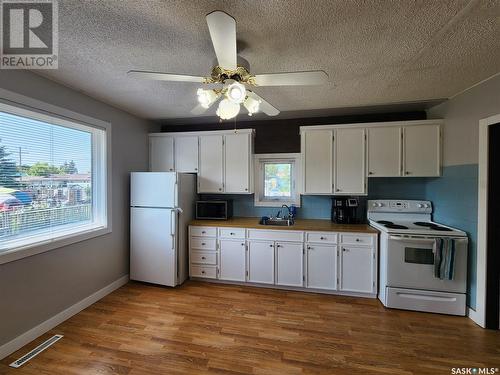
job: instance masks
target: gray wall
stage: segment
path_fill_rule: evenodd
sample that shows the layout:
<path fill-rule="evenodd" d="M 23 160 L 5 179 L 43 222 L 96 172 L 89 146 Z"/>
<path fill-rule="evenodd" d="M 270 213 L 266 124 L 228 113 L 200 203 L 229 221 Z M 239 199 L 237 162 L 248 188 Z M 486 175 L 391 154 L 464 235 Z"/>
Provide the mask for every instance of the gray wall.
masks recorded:
<path fill-rule="evenodd" d="M 0 265 L 0 345 L 4 344 L 121 277 L 129 273 L 129 225 L 128 200 L 129 192 L 128 173 L 132 171 L 147 170 L 148 154 L 147 132 L 160 130 L 156 124 L 143 120 L 30 72 L 22 71 L 0 71 L 0 87 L 27 96 L 89 116 L 112 123 L 112 233 L 41 254 Z"/>

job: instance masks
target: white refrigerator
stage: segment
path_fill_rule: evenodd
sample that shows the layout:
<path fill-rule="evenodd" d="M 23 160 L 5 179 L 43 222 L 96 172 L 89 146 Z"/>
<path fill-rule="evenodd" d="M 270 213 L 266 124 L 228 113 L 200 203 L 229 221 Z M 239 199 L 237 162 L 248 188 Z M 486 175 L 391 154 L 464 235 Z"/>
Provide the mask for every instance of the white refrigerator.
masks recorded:
<path fill-rule="evenodd" d="M 188 249 L 187 228 L 189 221 L 193 219 L 196 194 L 196 175 L 172 172 L 131 172 L 130 229 L 130 279 L 168 286 L 174 286 L 182 284 L 188 278 Z"/>

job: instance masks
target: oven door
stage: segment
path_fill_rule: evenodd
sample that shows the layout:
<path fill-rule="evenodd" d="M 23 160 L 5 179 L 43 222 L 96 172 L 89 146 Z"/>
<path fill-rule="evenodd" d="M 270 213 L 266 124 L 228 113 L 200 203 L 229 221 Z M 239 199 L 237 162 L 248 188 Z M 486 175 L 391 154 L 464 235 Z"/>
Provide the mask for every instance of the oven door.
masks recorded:
<path fill-rule="evenodd" d="M 387 285 L 393 287 L 453 292 L 458 293 L 465 293 L 466 287 L 467 254 L 468 242 L 467 238 L 455 238 L 456 242 L 455 247 L 456 251 L 454 276 L 454 280 L 441 280 L 434 277 L 434 256 L 433 251 L 434 237 L 390 235 L 388 243 Z"/>

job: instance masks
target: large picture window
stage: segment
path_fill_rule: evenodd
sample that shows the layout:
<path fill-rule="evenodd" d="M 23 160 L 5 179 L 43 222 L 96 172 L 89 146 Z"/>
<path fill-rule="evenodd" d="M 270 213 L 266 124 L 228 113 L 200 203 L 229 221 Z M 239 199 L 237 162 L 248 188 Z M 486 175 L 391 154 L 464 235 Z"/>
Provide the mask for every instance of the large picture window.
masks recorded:
<path fill-rule="evenodd" d="M 0 254 L 35 244 L 44 243 L 98 229 L 105 228 L 107 224 L 106 201 L 106 130 L 29 110 L 0 103 Z"/>

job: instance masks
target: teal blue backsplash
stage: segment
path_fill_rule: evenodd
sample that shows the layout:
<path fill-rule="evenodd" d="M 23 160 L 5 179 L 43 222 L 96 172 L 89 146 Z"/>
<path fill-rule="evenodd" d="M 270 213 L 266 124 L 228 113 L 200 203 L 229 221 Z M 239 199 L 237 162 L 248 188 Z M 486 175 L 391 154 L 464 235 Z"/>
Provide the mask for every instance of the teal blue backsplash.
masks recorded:
<path fill-rule="evenodd" d="M 467 303 L 471 308 L 476 308 L 476 272 L 477 250 L 477 226 L 478 210 L 477 206 L 478 196 L 478 164 L 464 165 L 450 166 L 443 168 L 443 173 L 441 178 L 429 178 L 426 184 L 426 199 L 433 201 L 434 213 L 433 217 L 434 221 L 458 228 L 466 232 L 469 237 Z"/>
<path fill-rule="evenodd" d="M 443 167 L 442 176 L 438 178 L 370 178 L 368 186 L 368 197 L 360 197 L 360 207 L 357 212 L 360 219 L 366 220 L 366 200 L 371 199 L 404 199 L 427 200 L 433 201 L 434 213 L 433 219 L 438 222 L 458 228 L 467 232 L 469 236 L 468 289 L 467 295 L 469 307 L 476 308 L 476 253 L 477 231 L 477 198 L 478 164 Z M 254 195 L 223 195 L 216 198 L 233 200 L 233 216 L 246 217 L 258 217 L 275 215 L 279 209 L 275 207 L 254 207 Z M 331 210 L 331 196 L 302 196 L 301 207 L 297 209 L 297 217 L 305 219 L 329 219 Z"/>

